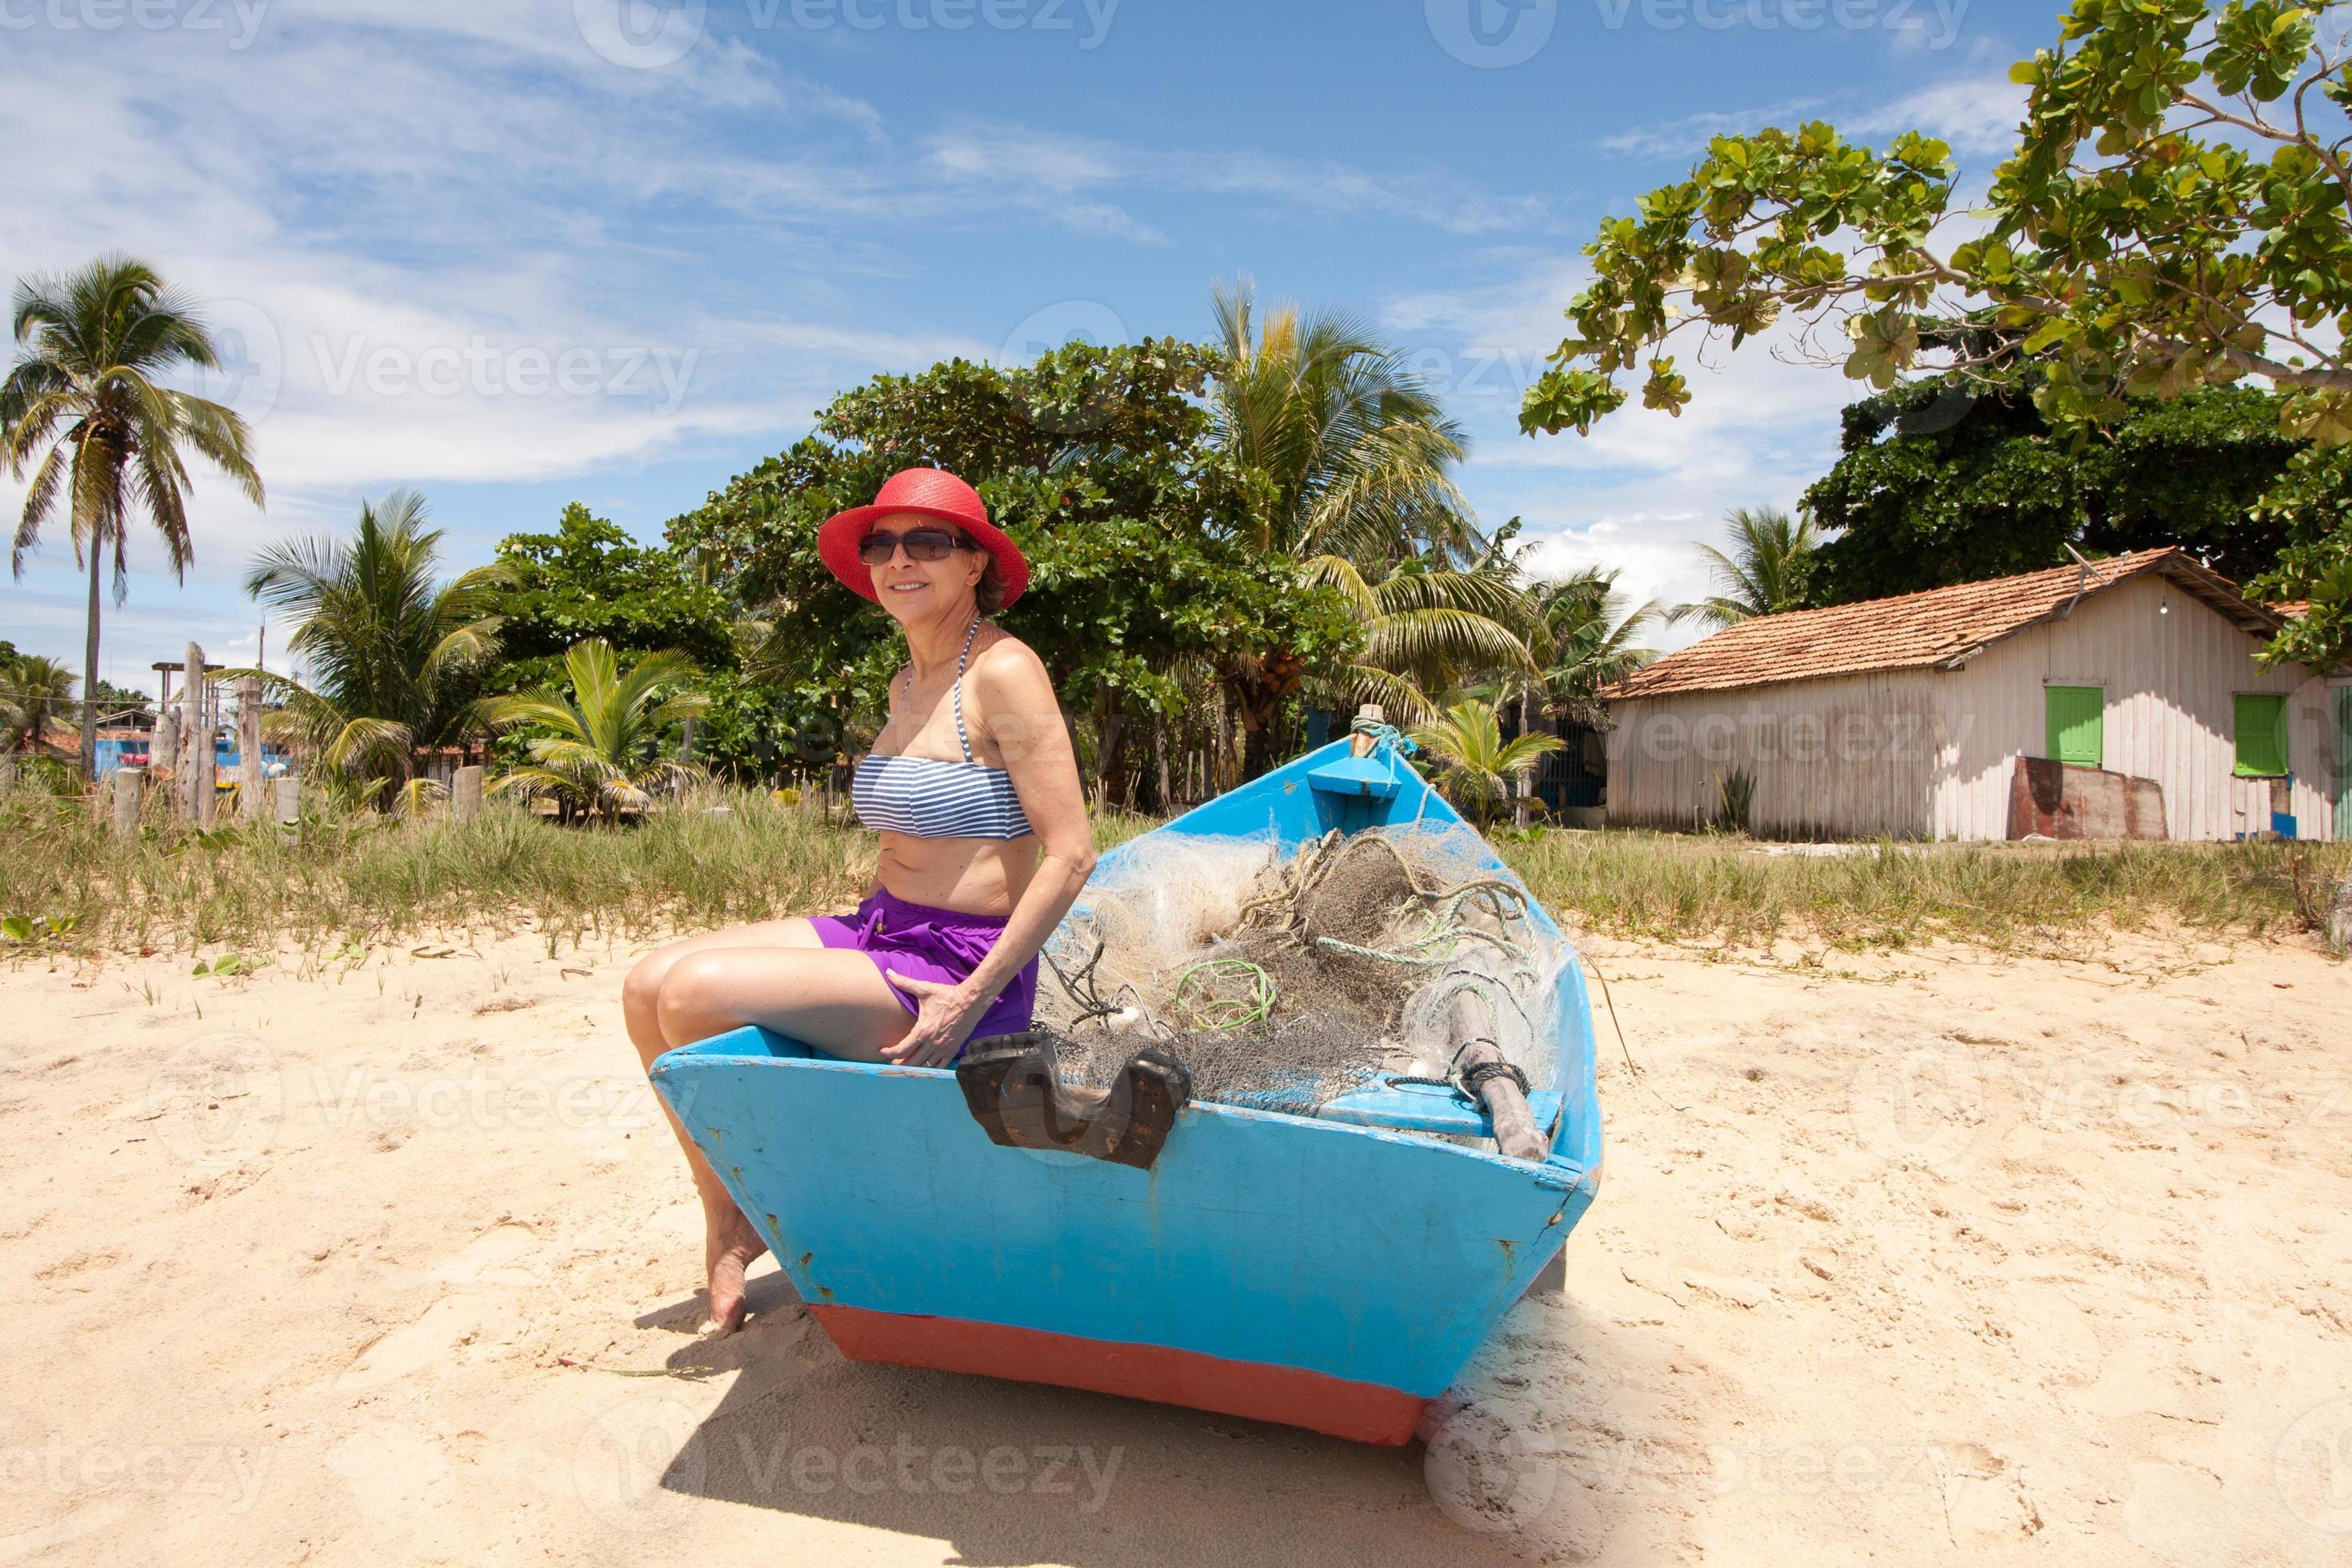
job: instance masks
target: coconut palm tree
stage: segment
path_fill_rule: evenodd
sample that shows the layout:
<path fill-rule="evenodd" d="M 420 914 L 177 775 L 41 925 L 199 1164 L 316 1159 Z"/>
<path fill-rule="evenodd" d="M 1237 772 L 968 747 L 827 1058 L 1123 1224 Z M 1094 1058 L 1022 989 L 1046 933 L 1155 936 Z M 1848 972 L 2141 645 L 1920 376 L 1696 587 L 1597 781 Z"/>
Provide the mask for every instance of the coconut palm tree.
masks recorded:
<path fill-rule="evenodd" d="M 1731 533 L 1729 552 L 1711 545 L 1700 545 L 1716 591 L 1706 598 L 1673 607 L 1666 615 L 1670 622 L 1690 617 L 1714 629 L 1749 618 L 1804 608 L 1818 531 L 1810 516 L 1795 519 L 1775 508 L 1736 508 L 1725 516 Z"/>
<path fill-rule="evenodd" d="M 51 717 L 72 704 L 78 676 L 60 661 L 43 656 L 16 654 L 0 664 L 0 754 L 35 748 Z"/>
<path fill-rule="evenodd" d="M 443 584 L 435 580 L 441 531 L 426 526 L 427 510 L 421 495 L 404 489 L 362 507 L 357 531 L 349 541 L 314 537 L 274 545 L 257 557 L 244 582 L 249 595 L 299 622 L 288 646 L 310 670 L 310 685 L 251 669 L 228 673 L 258 675 L 281 708 L 268 718 L 272 731 L 305 743 L 326 768 L 359 777 L 373 791 L 396 786 L 411 775 L 418 749 L 459 743 L 488 727 L 478 697 L 482 669 L 498 651 L 499 619 L 493 612 L 494 594 L 508 579 L 502 566 L 480 566 Z"/>
<path fill-rule="evenodd" d="M 1635 605 L 1616 587 L 1618 570 L 1587 566 L 1565 579 L 1537 584 L 1531 592 L 1541 633 L 1537 639 L 1542 668 L 1540 689 L 1549 708 L 1584 724 L 1597 723 L 1601 711 L 1599 690 L 1656 659 L 1657 652 L 1635 642 L 1644 629 L 1665 614 L 1654 599 Z"/>
<path fill-rule="evenodd" d="M 151 268 L 127 258 L 110 255 L 64 277 L 35 277 L 16 284 L 12 327 L 20 355 L 0 388 L 0 460 L 16 479 L 41 451 L 13 540 L 12 571 L 17 577 L 63 494 L 78 566 L 86 559 L 89 575 L 84 671 L 99 669 L 101 557 L 111 549 L 116 605 L 127 595 L 127 543 L 131 520 L 142 513 L 162 538 L 174 575 L 182 580 L 194 554 L 185 509 L 190 480 L 183 449 L 195 451 L 227 477 L 258 508 L 264 504 L 263 485 L 250 460 L 248 430 L 239 415 L 219 404 L 159 384 L 158 377 L 184 367 L 217 369 L 218 350 L 191 300 L 167 288 Z M 79 752 L 85 778 L 95 771 L 95 704 L 85 704 Z"/>
<path fill-rule="evenodd" d="M 1409 559 L 1371 581 L 1347 557 L 1325 553 L 1307 562 L 1301 574 L 1309 584 L 1335 586 L 1347 597 L 1365 628 L 1365 646 L 1358 658 L 1308 682 L 1308 693 L 1321 706 L 1344 709 L 1364 702 L 1379 702 L 1400 727 L 1429 722 L 1438 718 L 1439 706 L 1428 693 L 1445 690 L 1475 670 L 1496 668 L 1530 679 L 1536 672 L 1528 647 L 1512 627 L 1521 615 L 1521 592 L 1507 573 L 1490 570 L 1456 571 L 1432 566 L 1421 558 Z"/>
<path fill-rule="evenodd" d="M 1326 310 L 1302 319 L 1296 305 L 1276 303 L 1260 313 L 1249 281 L 1212 291 L 1216 336 L 1225 356 L 1210 400 L 1215 438 L 1225 450 L 1268 477 L 1273 493 L 1256 518 L 1258 549 L 1305 557 L 1339 553 L 1368 568 L 1425 551 L 1455 566 L 1468 563 L 1483 543 L 1450 473 L 1464 455 L 1464 434 L 1400 354 L 1344 313 Z"/>
<path fill-rule="evenodd" d="M 564 658 L 572 693 L 549 687 L 489 700 L 485 714 L 499 728 L 527 724 L 553 731 L 527 742 L 533 762 L 503 774 L 491 787 L 501 793 L 554 797 L 565 817 L 599 814 L 611 823 L 625 809 L 643 809 L 656 788 L 674 787 L 693 772 L 686 763 L 658 756 L 661 740 L 669 728 L 708 708 L 704 693 L 673 689 L 701 674 L 694 662 L 676 651 L 648 654 L 622 672 L 611 646 L 599 637 L 571 645 Z"/>
<path fill-rule="evenodd" d="M 1257 550 L 1297 557 L 1308 579 L 1338 584 L 1365 616 L 1367 647 L 1360 661 L 1339 670 L 1316 673 L 1315 689 L 1382 702 L 1402 718 L 1433 713 L 1436 707 L 1412 672 L 1475 661 L 1476 646 L 1507 663 L 1509 634 L 1483 608 L 1495 596 L 1463 580 L 1486 548 L 1451 473 L 1463 456 L 1463 434 L 1398 353 L 1342 312 L 1306 315 L 1286 302 L 1261 310 L 1249 282 L 1212 292 L 1216 334 L 1224 360 L 1210 395 L 1213 439 L 1231 456 L 1263 477 L 1267 489 L 1251 521 Z M 1244 713 L 1245 776 L 1264 773 L 1276 715 L 1304 673 L 1294 657 L 1279 654 L 1266 660 L 1230 659 L 1222 672 Z M 1417 579 L 1385 587 L 1402 574 Z"/>
<path fill-rule="evenodd" d="M 1441 793 L 1484 827 L 1498 805 L 1535 769 L 1543 754 L 1563 748 L 1559 737 L 1539 732 L 1523 734 L 1505 743 L 1495 710 L 1484 701 L 1469 700 L 1452 706 L 1433 721 L 1409 731 L 1417 747 L 1444 765 L 1434 783 Z"/>

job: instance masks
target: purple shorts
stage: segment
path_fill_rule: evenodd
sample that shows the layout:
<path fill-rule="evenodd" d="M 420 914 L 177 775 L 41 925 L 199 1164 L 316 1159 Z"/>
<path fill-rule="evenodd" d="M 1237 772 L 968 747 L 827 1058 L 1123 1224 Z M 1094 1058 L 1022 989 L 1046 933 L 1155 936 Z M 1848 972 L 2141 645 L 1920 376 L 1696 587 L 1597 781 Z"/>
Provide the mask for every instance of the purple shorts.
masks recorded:
<path fill-rule="evenodd" d="M 824 947 L 861 950 L 878 966 L 887 983 L 894 973 L 947 984 L 960 983 L 971 973 L 1003 934 L 1006 918 L 977 915 L 919 905 L 878 889 L 863 900 L 853 916 L 819 915 L 810 918 Z M 1036 992 L 1039 960 L 1033 956 L 989 1005 L 966 1041 L 1022 1031 L 1029 1026 Z M 919 1012 L 918 1000 L 893 984 L 892 991 L 911 1016 Z"/>

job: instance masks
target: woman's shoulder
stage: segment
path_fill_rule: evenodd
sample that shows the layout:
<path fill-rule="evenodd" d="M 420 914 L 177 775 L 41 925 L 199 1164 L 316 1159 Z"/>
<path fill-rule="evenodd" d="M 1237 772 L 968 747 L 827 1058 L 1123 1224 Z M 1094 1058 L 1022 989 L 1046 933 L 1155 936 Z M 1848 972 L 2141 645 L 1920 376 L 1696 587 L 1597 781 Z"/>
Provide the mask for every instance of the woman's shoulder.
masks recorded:
<path fill-rule="evenodd" d="M 972 673 L 985 684 L 1005 689 L 1043 684 L 1050 689 L 1050 678 L 1041 658 L 1023 639 L 999 629 L 999 634 L 973 655 Z"/>

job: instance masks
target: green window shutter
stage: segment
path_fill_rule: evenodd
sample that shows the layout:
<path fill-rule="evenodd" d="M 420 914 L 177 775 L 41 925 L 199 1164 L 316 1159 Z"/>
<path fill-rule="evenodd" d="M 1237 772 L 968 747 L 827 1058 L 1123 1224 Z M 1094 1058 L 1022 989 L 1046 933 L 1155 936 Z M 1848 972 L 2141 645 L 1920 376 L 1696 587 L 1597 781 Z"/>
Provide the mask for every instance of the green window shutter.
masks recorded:
<path fill-rule="evenodd" d="M 2104 689 L 2099 687 L 2046 686 L 2046 756 L 2062 763 L 2095 768 L 2104 766 L 2103 738 Z"/>
<path fill-rule="evenodd" d="M 2235 768 L 2236 776 L 2281 776 L 2288 772 L 2287 741 L 2285 724 L 2285 696 L 2273 694 L 2239 693 L 2234 699 Z"/>

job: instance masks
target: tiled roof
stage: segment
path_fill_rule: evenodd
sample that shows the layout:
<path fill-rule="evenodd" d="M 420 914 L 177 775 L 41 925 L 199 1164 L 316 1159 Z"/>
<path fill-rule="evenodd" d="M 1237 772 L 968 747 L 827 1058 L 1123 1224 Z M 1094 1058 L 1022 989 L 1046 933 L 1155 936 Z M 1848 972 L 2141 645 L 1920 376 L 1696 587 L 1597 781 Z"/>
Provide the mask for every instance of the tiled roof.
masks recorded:
<path fill-rule="evenodd" d="M 1951 666 L 1972 657 L 1990 644 L 2061 615 L 2074 600 L 2153 572 L 2160 573 L 2252 634 L 2266 636 L 2283 624 L 2277 613 L 2241 597 L 2233 584 L 2176 548 L 2063 567 L 1814 611 L 1792 612 L 1741 621 L 1637 671 L 1601 693 L 1611 700 L 1763 685 L 1898 668 Z"/>

